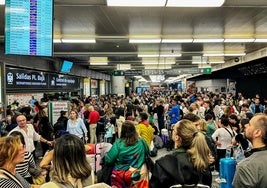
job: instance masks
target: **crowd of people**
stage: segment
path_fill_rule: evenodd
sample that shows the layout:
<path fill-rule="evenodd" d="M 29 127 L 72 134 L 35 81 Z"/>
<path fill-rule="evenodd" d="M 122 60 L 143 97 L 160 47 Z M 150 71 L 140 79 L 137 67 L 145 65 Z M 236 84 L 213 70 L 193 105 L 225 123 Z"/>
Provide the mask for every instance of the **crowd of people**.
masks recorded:
<path fill-rule="evenodd" d="M 100 142 L 110 142 L 112 146 L 105 156 L 105 164 L 113 165 L 108 184 L 95 184 L 95 186 L 110 186 L 119 188 L 130 187 L 169 187 L 176 184 L 186 185 L 201 184 L 212 187 L 212 174 L 220 173 L 219 160 L 226 157 L 228 148 L 231 148 L 231 156 L 237 161 L 237 169 L 233 183 L 233 187 L 262 187 L 266 182 L 266 159 L 263 157 L 266 151 L 267 101 L 256 94 L 254 98 L 246 98 L 239 92 L 236 98 L 231 93 L 223 94 L 217 94 L 209 92 L 201 93 L 183 93 L 171 90 L 152 90 L 138 94 L 134 93 L 128 97 L 112 95 L 102 96 L 98 98 L 89 96 L 70 100 L 70 111 L 62 111 L 57 122 L 53 126 L 49 121 L 46 104 L 33 98 L 29 101 L 30 105 L 26 109 L 18 104 L 16 108 L 6 110 L 6 117 L 2 118 L 2 125 L 0 145 L 0 187 L 79 187 L 91 186 L 95 183 L 92 168 L 86 158 L 87 143 L 94 144 Z M 165 156 L 157 160 L 152 168 L 147 168 L 146 159 L 153 147 L 157 146 L 155 138 L 160 139 L 170 152 Z M 36 142 L 41 142 L 43 161 L 39 164 L 43 168 L 39 176 L 47 177 L 41 186 L 35 184 L 33 172 L 40 171 L 35 163 L 38 157 L 35 153 Z M 51 173 L 46 173 L 48 162 Z M 162 139 L 166 134 L 167 129 L 168 139 Z M 49 151 L 49 155 L 44 155 Z"/>

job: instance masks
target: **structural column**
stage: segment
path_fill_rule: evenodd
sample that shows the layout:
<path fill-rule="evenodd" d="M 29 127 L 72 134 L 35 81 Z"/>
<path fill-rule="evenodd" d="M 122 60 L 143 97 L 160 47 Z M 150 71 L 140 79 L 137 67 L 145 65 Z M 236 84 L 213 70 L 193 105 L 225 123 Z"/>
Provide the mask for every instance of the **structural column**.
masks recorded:
<path fill-rule="evenodd" d="M 125 76 L 112 76 L 112 89 L 111 93 L 113 94 L 117 94 L 118 96 L 123 95 L 125 96 Z"/>

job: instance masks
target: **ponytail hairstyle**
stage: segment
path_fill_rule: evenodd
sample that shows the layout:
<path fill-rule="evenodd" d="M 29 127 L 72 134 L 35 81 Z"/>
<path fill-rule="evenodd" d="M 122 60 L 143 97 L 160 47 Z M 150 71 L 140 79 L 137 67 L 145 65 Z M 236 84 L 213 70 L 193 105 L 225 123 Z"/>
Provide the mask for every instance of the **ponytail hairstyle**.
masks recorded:
<path fill-rule="evenodd" d="M 181 139 L 181 146 L 186 149 L 187 152 L 190 157 L 190 159 L 193 164 L 194 168 L 195 168 L 199 171 L 202 171 L 206 169 L 209 165 L 209 155 L 211 152 L 206 142 L 205 135 L 204 137 L 203 133 L 199 132 L 196 127 L 191 121 L 184 119 L 179 122 L 179 126 L 177 128 L 177 134 Z"/>

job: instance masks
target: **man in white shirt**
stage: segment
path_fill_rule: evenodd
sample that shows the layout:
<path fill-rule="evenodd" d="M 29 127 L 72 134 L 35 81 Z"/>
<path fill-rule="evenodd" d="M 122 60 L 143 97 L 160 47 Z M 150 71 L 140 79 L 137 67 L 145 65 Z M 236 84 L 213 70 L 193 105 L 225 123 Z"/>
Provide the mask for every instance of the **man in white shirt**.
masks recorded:
<path fill-rule="evenodd" d="M 35 131 L 32 124 L 27 124 L 26 117 L 23 115 L 19 115 L 16 119 L 18 126 L 13 129 L 9 134 L 14 131 L 18 131 L 22 133 L 24 137 L 26 145 L 26 150 L 29 152 L 33 153 L 33 156 L 35 150 L 34 141 L 40 141 L 47 144 L 51 146 L 52 145 L 51 141 L 49 141 L 44 138 Z"/>

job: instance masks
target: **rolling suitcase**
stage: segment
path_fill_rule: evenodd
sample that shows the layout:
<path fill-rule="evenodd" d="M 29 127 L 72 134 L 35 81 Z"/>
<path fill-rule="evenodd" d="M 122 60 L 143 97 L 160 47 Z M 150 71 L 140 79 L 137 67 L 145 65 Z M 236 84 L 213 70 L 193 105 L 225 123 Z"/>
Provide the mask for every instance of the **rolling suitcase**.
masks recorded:
<path fill-rule="evenodd" d="M 220 188 L 233 188 L 232 183 L 236 169 L 236 164 L 234 160 L 235 159 L 229 158 L 224 158 L 220 159 Z"/>
<path fill-rule="evenodd" d="M 87 153 L 87 157 L 89 158 L 91 167 L 92 167 L 95 172 L 100 171 L 102 167 L 101 164 L 101 160 L 104 155 L 109 151 L 112 146 L 112 144 L 103 142 L 101 143 L 92 144 L 89 146 L 94 146 L 94 150 L 90 151 L 90 153 Z"/>
<path fill-rule="evenodd" d="M 161 133 L 163 144 L 164 145 L 166 145 L 166 143 L 169 139 L 169 137 L 168 130 L 166 129 L 161 129 Z"/>

